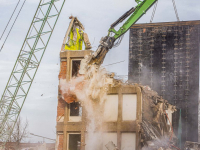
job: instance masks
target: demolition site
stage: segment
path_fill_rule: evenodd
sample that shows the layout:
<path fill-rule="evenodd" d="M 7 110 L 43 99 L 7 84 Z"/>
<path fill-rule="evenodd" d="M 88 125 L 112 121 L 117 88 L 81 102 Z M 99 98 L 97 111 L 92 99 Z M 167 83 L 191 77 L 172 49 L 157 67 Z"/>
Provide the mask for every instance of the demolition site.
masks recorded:
<path fill-rule="evenodd" d="M 60 8 L 56 7 L 57 0 L 50 0 L 44 2 L 41 0 L 39 4 L 26 37 L 0 101 L 1 112 L 0 123 L 0 149 L 4 150 L 99 150 L 200 150 L 199 135 L 199 77 L 200 21 L 180 21 L 177 11 L 175 0 L 171 0 L 176 14 L 177 21 L 171 22 L 147 23 L 136 23 L 152 6 L 153 10 L 152 18 L 153 17 L 159 0 L 135 0 L 137 5 L 129 10 L 120 17 L 111 25 L 106 36 L 102 37 L 97 48 L 93 48 L 90 39 L 90 35 L 85 32 L 84 21 L 72 15 L 69 18 L 70 21 L 65 33 L 60 52 L 60 67 L 58 77 L 59 82 L 58 86 L 56 128 L 55 140 L 51 143 L 42 143 L 32 144 L 12 141 L 13 133 L 20 113 L 42 58 L 48 43 L 64 4 L 65 0 L 59 0 Z M 109 71 L 102 65 L 107 54 L 113 48 L 119 45 L 123 38 L 124 34 L 129 34 L 128 65 L 128 79 L 119 78 L 114 72 Z M 51 14 L 51 10 L 55 7 L 55 14 Z M 56 21 L 47 21 L 52 18 Z M 114 28 L 120 26 L 118 30 Z M 47 9 L 43 10 L 44 5 Z"/>

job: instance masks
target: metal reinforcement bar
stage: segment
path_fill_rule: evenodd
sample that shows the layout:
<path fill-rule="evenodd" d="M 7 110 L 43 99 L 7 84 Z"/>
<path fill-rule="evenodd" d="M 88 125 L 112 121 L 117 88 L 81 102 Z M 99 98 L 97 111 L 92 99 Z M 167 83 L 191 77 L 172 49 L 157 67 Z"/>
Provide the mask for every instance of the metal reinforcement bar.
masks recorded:
<path fill-rule="evenodd" d="M 38 6 L 24 41 L 21 49 L 14 66 L 0 101 L 0 142 L 2 142 L 1 147 L 5 147 L 6 142 L 8 141 L 11 135 L 24 103 L 33 81 L 41 61 L 51 36 L 64 4 L 66 0 L 49 0 L 48 2 L 42 3 L 43 0 L 41 0 Z"/>

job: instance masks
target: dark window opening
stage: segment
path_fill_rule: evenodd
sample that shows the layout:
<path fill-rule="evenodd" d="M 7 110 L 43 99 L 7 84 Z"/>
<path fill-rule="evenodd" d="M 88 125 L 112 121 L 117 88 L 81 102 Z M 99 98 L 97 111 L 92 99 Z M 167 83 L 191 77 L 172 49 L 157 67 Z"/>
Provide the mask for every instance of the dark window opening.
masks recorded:
<path fill-rule="evenodd" d="M 79 73 L 78 73 L 80 68 L 80 64 L 81 60 L 72 60 L 72 77 L 77 77 Z"/>
<path fill-rule="evenodd" d="M 69 134 L 69 150 L 80 150 L 81 136 L 81 134 Z"/>
<path fill-rule="evenodd" d="M 80 102 L 74 102 L 70 104 L 70 116 L 81 116 L 82 114 L 82 108 L 80 104 Z"/>

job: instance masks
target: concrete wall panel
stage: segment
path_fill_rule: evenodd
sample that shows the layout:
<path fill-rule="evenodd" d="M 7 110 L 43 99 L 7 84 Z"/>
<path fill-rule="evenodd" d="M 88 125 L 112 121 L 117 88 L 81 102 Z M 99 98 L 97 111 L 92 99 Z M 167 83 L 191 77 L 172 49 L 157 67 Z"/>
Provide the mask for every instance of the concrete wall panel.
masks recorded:
<path fill-rule="evenodd" d="M 122 133 L 121 150 L 136 150 L 136 133 Z"/>
<path fill-rule="evenodd" d="M 105 100 L 104 113 L 104 119 L 106 122 L 113 121 L 117 121 L 118 115 L 118 95 L 108 95 L 107 98 L 106 102 Z"/>
<path fill-rule="evenodd" d="M 112 141 L 117 147 L 117 133 L 104 133 L 103 136 L 103 150 L 107 150 L 107 148 L 105 147 L 106 143 L 107 145 L 109 141 Z"/>
<path fill-rule="evenodd" d="M 123 121 L 127 121 L 136 120 L 136 116 L 137 104 L 137 95 L 135 94 L 123 94 L 122 115 L 122 119 Z"/>

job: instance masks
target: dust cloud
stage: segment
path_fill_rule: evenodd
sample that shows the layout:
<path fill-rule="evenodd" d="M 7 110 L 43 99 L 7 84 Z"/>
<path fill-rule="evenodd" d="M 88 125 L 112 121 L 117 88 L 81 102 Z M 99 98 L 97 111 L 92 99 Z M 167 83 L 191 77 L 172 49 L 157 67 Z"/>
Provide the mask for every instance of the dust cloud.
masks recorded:
<path fill-rule="evenodd" d="M 60 79 L 60 89 L 62 92 L 63 99 L 65 94 L 72 94 L 76 96 L 77 100 L 77 101 L 81 102 L 82 106 L 85 107 L 86 113 L 87 119 L 86 117 L 87 123 L 86 128 L 87 132 L 86 137 L 86 149 L 88 150 L 92 150 L 96 149 L 101 146 L 102 140 L 102 135 L 103 131 L 102 127 L 103 119 L 103 115 L 104 103 L 107 97 L 106 94 L 110 83 L 107 75 L 108 73 L 104 68 L 100 68 L 94 65 L 92 65 L 85 75 L 79 76 L 75 78 L 72 78 L 68 83 L 65 79 Z"/>

